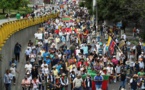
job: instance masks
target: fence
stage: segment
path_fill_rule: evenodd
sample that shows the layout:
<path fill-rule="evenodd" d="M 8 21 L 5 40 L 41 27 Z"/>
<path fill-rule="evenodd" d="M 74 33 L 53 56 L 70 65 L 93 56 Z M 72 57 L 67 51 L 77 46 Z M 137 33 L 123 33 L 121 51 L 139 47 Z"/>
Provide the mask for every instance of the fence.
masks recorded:
<path fill-rule="evenodd" d="M 1 25 L 0 26 L 0 50 L 1 50 L 5 43 L 8 38 L 15 33 L 25 28 L 35 25 L 42 23 L 45 21 L 47 21 L 49 19 L 58 17 L 59 13 L 55 13 L 57 14 L 52 14 L 38 17 L 29 19 L 22 19 L 8 22 L 4 23 Z"/>

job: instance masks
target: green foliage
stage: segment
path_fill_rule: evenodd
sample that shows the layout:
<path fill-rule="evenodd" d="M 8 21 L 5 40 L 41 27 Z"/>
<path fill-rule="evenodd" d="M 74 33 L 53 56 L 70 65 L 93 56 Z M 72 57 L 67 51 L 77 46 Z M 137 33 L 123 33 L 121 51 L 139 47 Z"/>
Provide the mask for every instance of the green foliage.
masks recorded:
<path fill-rule="evenodd" d="M 143 0 L 95 0 L 97 1 L 98 15 L 99 19 L 101 19 L 105 20 L 105 19 L 109 20 L 113 20 L 115 22 L 127 20 L 129 20 L 137 23 L 138 21 L 139 23 L 139 20 L 144 18 L 145 16 L 145 1 Z M 86 2 L 85 1 L 85 5 L 90 11 L 92 8 L 92 4 L 93 0 L 85 0 Z"/>
<path fill-rule="evenodd" d="M 80 7 L 84 7 L 84 2 L 80 2 L 79 5 Z"/>
<path fill-rule="evenodd" d="M 8 10 L 13 9 L 19 9 L 19 7 L 22 7 L 27 6 L 28 2 L 29 4 L 29 0 L 1 0 L 0 4 L 0 8 L 3 9 L 10 9 Z"/>

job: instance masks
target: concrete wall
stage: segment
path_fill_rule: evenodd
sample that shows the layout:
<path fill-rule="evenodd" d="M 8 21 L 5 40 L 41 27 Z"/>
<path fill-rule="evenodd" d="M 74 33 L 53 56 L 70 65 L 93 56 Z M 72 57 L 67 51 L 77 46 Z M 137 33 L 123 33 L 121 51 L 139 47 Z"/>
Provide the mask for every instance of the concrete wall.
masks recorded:
<path fill-rule="evenodd" d="M 0 52 L 1 55 L 2 53 L 3 59 L 2 57 L 2 61 L 0 61 L 0 87 L 4 87 L 3 83 L 2 85 L 3 81 L 3 77 L 5 72 L 5 70 L 9 68 L 9 62 L 14 56 L 14 52 L 13 54 L 14 50 L 14 47 L 17 42 L 19 42 L 22 46 L 22 48 L 26 47 L 26 45 L 31 38 L 34 37 L 34 34 L 38 29 L 40 25 L 34 25 L 36 26 L 32 26 L 24 29 L 18 32 L 13 35 L 8 39 Z M 22 59 L 22 58 L 23 57 L 19 58 Z M 23 68 L 25 67 L 23 66 L 22 66 Z M 24 49 L 23 52 L 24 54 Z M 2 90 L 4 90 L 3 88 Z"/>

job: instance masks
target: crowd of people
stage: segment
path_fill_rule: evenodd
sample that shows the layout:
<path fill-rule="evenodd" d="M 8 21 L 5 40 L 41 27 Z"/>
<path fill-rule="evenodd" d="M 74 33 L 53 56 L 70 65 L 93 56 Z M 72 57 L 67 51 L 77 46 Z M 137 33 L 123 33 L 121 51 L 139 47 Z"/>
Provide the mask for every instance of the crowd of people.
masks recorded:
<path fill-rule="evenodd" d="M 145 90 L 145 70 L 144 66 L 145 60 L 145 54 L 143 48 L 143 44 L 141 39 L 139 39 L 138 45 L 133 45 L 127 38 L 126 34 L 124 33 L 120 36 L 120 30 L 115 26 L 106 26 L 105 24 L 101 24 L 98 26 L 93 25 L 93 23 L 87 9 L 84 7 L 80 7 L 74 4 L 68 4 L 64 6 L 58 4 L 56 11 L 61 13 L 58 18 L 48 20 L 43 23 L 38 30 L 34 35 L 35 39 L 34 41 L 29 40 L 25 54 L 26 63 L 24 67 L 25 69 L 25 76 L 21 84 L 23 90 L 109 90 L 109 84 L 120 82 L 120 87 L 115 88 L 120 90 L 124 88 L 125 89 L 127 84 L 129 85 L 131 90 L 136 90 L 138 89 Z M 19 61 L 19 54 L 21 50 L 21 46 L 18 42 L 15 47 L 15 56 L 17 57 L 10 62 L 11 68 L 5 72 L 7 73 L 4 76 L 4 81 L 6 90 L 9 90 L 12 80 L 15 84 L 16 79 L 15 76 L 17 71 L 19 73 L 16 69 L 17 65 L 17 61 Z M 113 49 L 107 44 L 112 44 L 109 41 L 110 37 L 114 42 Z M 105 80 L 108 83 L 104 84 Z M 93 74 L 89 72 L 93 72 Z M 108 77 L 108 79 L 105 78 Z M 129 88 L 126 89 L 129 90 Z"/>

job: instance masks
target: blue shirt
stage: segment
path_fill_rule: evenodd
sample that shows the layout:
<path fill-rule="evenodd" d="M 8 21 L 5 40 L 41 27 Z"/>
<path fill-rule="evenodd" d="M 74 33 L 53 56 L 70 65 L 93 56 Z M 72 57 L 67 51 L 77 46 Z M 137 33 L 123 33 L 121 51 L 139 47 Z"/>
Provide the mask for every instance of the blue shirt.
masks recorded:
<path fill-rule="evenodd" d="M 97 80 L 95 81 L 96 85 L 102 85 L 103 77 L 101 76 L 96 76 L 95 75 L 94 80 Z M 101 81 L 98 81 L 99 80 Z"/>
<path fill-rule="evenodd" d="M 46 57 L 50 55 L 48 54 L 50 53 L 47 52 L 43 53 L 43 59 L 46 60 Z"/>
<path fill-rule="evenodd" d="M 59 65 L 56 67 L 58 71 L 59 73 L 62 66 L 60 65 Z"/>
<path fill-rule="evenodd" d="M 44 60 L 46 63 L 47 64 L 49 65 L 51 62 L 51 60 L 49 59 Z"/>
<path fill-rule="evenodd" d="M 31 51 L 30 48 L 28 51 L 28 48 L 25 52 L 26 55 L 30 55 Z"/>
<path fill-rule="evenodd" d="M 85 46 L 81 49 L 83 49 L 83 54 L 88 54 L 88 48 L 89 47 Z"/>
<path fill-rule="evenodd" d="M 12 74 L 5 74 L 4 77 L 4 83 L 7 84 L 11 84 L 11 81 L 13 78 Z"/>

